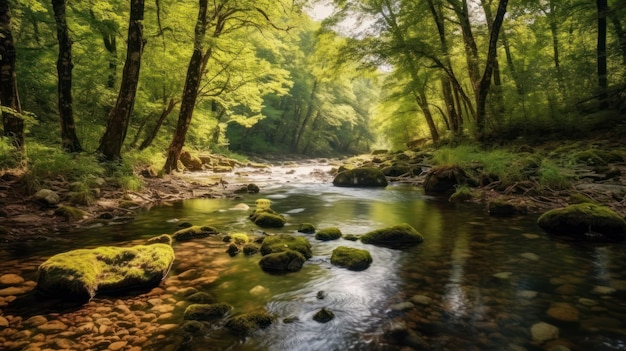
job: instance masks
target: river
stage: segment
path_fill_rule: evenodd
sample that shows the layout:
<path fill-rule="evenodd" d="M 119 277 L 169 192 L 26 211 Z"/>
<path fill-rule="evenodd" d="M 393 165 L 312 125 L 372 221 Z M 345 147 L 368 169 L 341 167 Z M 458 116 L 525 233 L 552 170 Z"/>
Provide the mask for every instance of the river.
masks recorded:
<path fill-rule="evenodd" d="M 500 218 L 489 216 L 481 205 L 449 203 L 446 198 L 427 196 L 420 189 L 407 184 L 391 185 L 383 189 L 335 188 L 326 176 L 327 163 L 298 167 L 275 167 L 265 171 L 243 170 L 229 181 L 258 183 L 262 190 L 258 195 L 244 195 L 238 199 L 194 199 L 161 206 L 139 213 L 131 223 L 73 230 L 55 241 L 5 244 L 0 251 L 0 275 L 15 274 L 26 280 L 9 293 L 0 288 L 0 350 L 226 350 L 583 350 L 626 350 L 626 254 L 624 245 L 565 242 L 548 236 L 536 224 L 536 215 Z M 85 305 L 73 306 L 35 296 L 31 291 L 37 278 L 37 266 L 57 252 L 103 245 L 133 246 L 159 234 L 175 232 L 181 222 L 214 226 L 224 233 L 244 232 L 252 236 L 285 233 L 306 236 L 312 244 L 313 256 L 300 271 L 281 275 L 265 273 L 258 266 L 259 255 L 229 257 L 225 244 L 218 236 L 174 244 L 176 260 L 170 273 L 158 289 L 131 296 L 97 296 Z M 234 307 L 228 317 L 262 308 L 273 314 L 273 324 L 246 337 L 235 336 L 223 327 L 224 321 L 204 325 L 201 332 L 182 332 L 183 314 L 190 291 L 206 293 Z M 318 228 L 337 227 L 345 234 L 361 235 L 369 231 L 406 222 L 423 234 L 424 243 L 400 251 L 343 239 L 321 242 L 312 235 L 297 233 L 298 226 L 307 221 Z M 240 202 L 252 207 L 258 198 L 270 199 L 274 210 L 286 216 L 287 224 L 281 229 L 260 229 L 247 219 L 248 212 L 234 209 Z M 331 251 L 341 245 L 369 250 L 374 262 L 364 271 L 350 271 L 330 264 Z M 312 316 L 323 307 L 333 312 L 336 318 L 326 323 L 315 322 Z"/>

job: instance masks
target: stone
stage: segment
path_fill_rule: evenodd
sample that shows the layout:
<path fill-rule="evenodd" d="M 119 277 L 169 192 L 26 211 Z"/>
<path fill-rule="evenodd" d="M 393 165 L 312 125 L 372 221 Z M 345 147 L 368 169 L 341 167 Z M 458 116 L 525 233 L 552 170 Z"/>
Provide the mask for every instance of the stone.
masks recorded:
<path fill-rule="evenodd" d="M 499 279 L 505 280 L 509 279 L 512 274 L 512 272 L 502 272 L 494 274 L 492 276 Z"/>
<path fill-rule="evenodd" d="M 57 205 L 60 203 L 60 199 L 59 195 L 55 192 L 49 189 L 42 189 L 38 191 L 33 195 L 33 201 L 42 204 L 42 205 L 52 207 Z"/>
<path fill-rule="evenodd" d="M 314 314 L 313 319 L 316 321 L 320 323 L 326 323 L 330 321 L 335 318 L 335 316 L 333 312 L 325 308 L 322 308 Z"/>
<path fill-rule="evenodd" d="M 323 241 L 329 241 L 338 239 L 342 237 L 342 233 L 340 229 L 335 227 L 328 227 L 330 228 L 325 228 L 320 230 L 316 233 L 315 234 L 315 239 Z"/>
<path fill-rule="evenodd" d="M 216 228 L 209 226 L 192 226 L 185 228 L 181 229 L 172 234 L 172 238 L 176 241 L 186 241 L 195 239 L 200 238 L 204 238 L 218 233 L 218 230 Z"/>
<path fill-rule="evenodd" d="M 299 252 L 291 250 L 286 250 L 286 251 L 268 254 L 263 256 L 259 262 L 259 266 L 264 270 L 268 271 L 285 272 L 294 272 L 300 270 L 306 260 L 305 256 L 304 256 Z"/>
<path fill-rule="evenodd" d="M 608 295 L 613 293 L 617 290 L 613 288 L 608 286 L 595 286 L 592 291 L 593 294 L 602 295 Z"/>
<path fill-rule="evenodd" d="M 316 229 L 314 225 L 310 223 L 303 223 L 299 225 L 299 227 L 298 232 L 307 234 L 311 234 L 315 233 Z"/>
<path fill-rule="evenodd" d="M 3 328 L 9 327 L 9 321 L 5 318 L 6 317 L 0 316 L 0 327 Z"/>
<path fill-rule="evenodd" d="M 227 322 L 225 326 L 230 330 L 235 333 L 241 335 L 247 335 L 259 329 L 264 329 L 272 324 L 272 316 L 265 310 L 260 310 L 242 314 L 234 317 Z"/>
<path fill-rule="evenodd" d="M 567 303 L 553 303 L 551 307 L 547 310 L 547 315 L 554 320 L 561 322 L 572 323 L 579 321 L 579 311 L 573 306 Z"/>
<path fill-rule="evenodd" d="M 380 169 L 364 167 L 362 168 L 358 168 L 343 171 L 337 174 L 333 180 L 333 185 L 341 187 L 386 187 L 389 183 Z"/>
<path fill-rule="evenodd" d="M 25 281 L 24 278 L 19 275 L 15 274 L 5 274 L 1 276 L 0 277 L 0 288 L 4 287 L 15 286 L 21 285 Z"/>
<path fill-rule="evenodd" d="M 307 259 L 312 257 L 311 244 L 306 238 L 299 236 L 295 236 L 287 234 L 280 234 L 282 235 L 271 236 L 264 238 L 260 251 L 263 256 L 272 253 L 277 253 L 289 250 L 297 251 Z"/>
<path fill-rule="evenodd" d="M 333 250 L 330 261 L 333 265 L 346 268 L 350 270 L 357 271 L 361 271 L 367 269 L 373 261 L 371 256 L 369 252 L 365 250 L 354 248 L 347 247 L 343 246 L 339 246 Z"/>
<path fill-rule="evenodd" d="M 550 340 L 557 339 L 559 335 L 559 329 L 552 325 L 544 322 L 540 322 L 532 325 L 530 332 L 531 331 L 532 340 L 536 342 L 542 343 Z"/>
<path fill-rule="evenodd" d="M 131 247 L 101 247 L 94 249 L 79 249 L 55 255 L 39 266 L 39 276 L 36 289 L 44 293 L 63 298 L 81 301 L 89 301 L 97 292 L 112 293 L 117 293 L 134 289 L 148 288 L 158 285 L 167 275 L 174 260 L 174 251 L 170 245 L 157 243 L 149 245 L 139 245 Z"/>
<path fill-rule="evenodd" d="M 538 294 L 538 291 L 524 290 L 523 291 L 519 291 L 517 294 L 517 296 L 527 299 L 531 299 L 535 298 Z"/>
<path fill-rule="evenodd" d="M 538 218 L 537 223 L 542 229 L 551 234 L 567 236 L 575 239 L 589 241 L 608 241 L 612 242 L 623 241 L 626 235 L 626 222 L 623 218 L 606 206 L 601 206 L 589 203 L 583 203 L 570 205 L 564 208 L 554 209 L 546 212 Z"/>
<path fill-rule="evenodd" d="M 407 223 L 372 231 L 365 234 L 361 237 L 361 243 L 370 244 L 394 248 L 401 248 L 418 244 L 423 242 L 423 237 L 418 231 Z"/>
<path fill-rule="evenodd" d="M 258 208 L 258 205 L 257 208 L 249 217 L 251 221 L 260 227 L 265 228 L 280 228 L 284 226 L 286 222 L 286 218 L 270 208 Z"/>
<path fill-rule="evenodd" d="M 185 309 L 184 314 L 184 320 L 194 320 L 205 321 L 217 319 L 225 316 L 232 308 L 232 306 L 224 303 L 217 303 L 213 304 L 194 304 L 190 305 Z"/>
<path fill-rule="evenodd" d="M 416 304 L 423 305 L 429 305 L 432 303 L 432 299 L 430 297 L 423 295 L 416 295 L 412 297 L 411 297 L 410 301 Z"/>
<path fill-rule="evenodd" d="M 527 252 L 528 253 L 524 253 L 520 254 L 520 256 L 529 260 L 535 261 L 539 261 L 539 257 L 538 255 L 533 253 Z"/>

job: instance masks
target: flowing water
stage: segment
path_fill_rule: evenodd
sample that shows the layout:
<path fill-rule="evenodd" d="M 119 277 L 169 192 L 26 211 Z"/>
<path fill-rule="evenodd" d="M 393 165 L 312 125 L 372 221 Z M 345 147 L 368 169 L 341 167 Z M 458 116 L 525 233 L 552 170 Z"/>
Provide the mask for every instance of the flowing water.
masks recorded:
<path fill-rule="evenodd" d="M 561 350 L 626 350 L 626 254 L 624 245 L 563 242 L 546 235 L 536 225 L 536 215 L 507 218 L 490 217 L 480 205 L 451 204 L 444 198 L 425 196 L 420 189 L 407 185 L 391 185 L 384 189 L 338 188 L 309 174 L 316 168 L 299 167 L 284 177 L 285 168 L 276 168 L 261 176 L 250 173 L 240 180 L 259 183 L 263 191 L 257 195 L 246 195 L 239 199 L 193 199 L 141 212 L 132 223 L 73 231 L 54 241 L 5 245 L 0 252 L 0 276 L 14 272 L 24 278 L 23 291 L 12 296 L 0 289 L 0 350 L 72 349 L 83 350 L 384 350 L 547 350 L 561 345 Z M 31 296 L 38 265 L 54 254 L 72 249 L 108 245 L 135 245 L 155 235 L 177 231 L 179 222 L 214 226 L 224 233 L 244 232 L 252 236 L 281 233 L 308 236 L 314 255 L 300 271 L 286 274 L 269 274 L 258 268 L 259 255 L 229 257 L 225 244 L 218 236 L 174 244 L 177 259 L 167 279 L 157 289 L 134 296 L 97 297 L 84 306 L 49 305 L 44 298 Z M 318 228 L 337 227 L 345 234 L 358 234 L 406 222 L 422 233 L 425 242 L 410 248 L 395 250 L 342 239 L 325 242 L 315 240 L 313 235 L 296 233 L 300 223 L 311 222 Z M 189 291 L 205 292 L 234 307 L 225 320 L 203 325 L 201 332 L 183 332 L 183 313 Z M 289 219 L 285 228 L 261 230 L 247 219 L 248 212 L 233 209 L 240 202 L 253 207 L 257 198 L 271 199 L 273 209 Z M 263 308 L 274 316 L 273 324 L 246 337 L 235 336 L 222 326 L 229 317 Z M 330 254 L 338 245 L 367 249 L 373 257 L 373 264 L 365 270 L 356 272 L 330 265 Z M 336 318 L 326 323 L 318 323 L 311 317 L 323 307 L 333 312 Z"/>

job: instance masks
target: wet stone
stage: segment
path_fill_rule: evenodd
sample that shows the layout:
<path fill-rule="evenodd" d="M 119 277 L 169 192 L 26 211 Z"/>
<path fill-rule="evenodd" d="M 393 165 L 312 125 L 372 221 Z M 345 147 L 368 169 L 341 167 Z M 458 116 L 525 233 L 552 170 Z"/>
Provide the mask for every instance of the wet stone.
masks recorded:
<path fill-rule="evenodd" d="M 9 326 L 9 321 L 7 319 L 2 316 L 0 316 L 0 328 L 5 328 Z"/>
<path fill-rule="evenodd" d="M 550 340 L 557 339 L 559 334 L 559 329 L 553 325 L 543 322 L 532 325 L 531 329 L 531 333 L 533 341 L 540 342 L 544 342 Z"/>
<path fill-rule="evenodd" d="M 38 330 L 44 333 L 57 333 L 63 331 L 67 329 L 67 325 L 59 321 L 54 320 L 38 326 Z"/>
<path fill-rule="evenodd" d="M 535 261 L 539 261 L 539 257 L 538 255 L 533 253 L 528 252 L 520 255 L 520 256 L 529 260 Z"/>
<path fill-rule="evenodd" d="M 45 316 L 38 315 L 28 318 L 23 324 L 27 327 L 36 327 L 44 324 L 48 322 L 48 321 Z"/>
<path fill-rule="evenodd" d="M 579 318 L 579 312 L 576 308 L 569 304 L 565 303 L 555 303 L 548 309 L 547 314 L 549 317 L 557 321 L 571 323 L 578 322 Z"/>
<path fill-rule="evenodd" d="M 608 295 L 613 293 L 617 290 L 613 288 L 608 286 L 595 286 L 593 290 L 592 291 L 593 294 L 602 295 Z"/>
<path fill-rule="evenodd" d="M 432 303 L 432 299 L 430 297 L 423 295 L 415 295 L 410 299 L 413 303 L 421 305 L 429 305 Z"/>
<path fill-rule="evenodd" d="M 14 274 L 5 274 L 1 276 L 0 277 L 0 288 L 12 286 L 17 286 L 22 284 L 25 280 L 20 275 Z"/>
<path fill-rule="evenodd" d="M 555 291 L 556 294 L 561 295 L 576 295 L 577 293 L 577 287 L 573 285 L 569 284 L 566 284 L 559 286 Z"/>

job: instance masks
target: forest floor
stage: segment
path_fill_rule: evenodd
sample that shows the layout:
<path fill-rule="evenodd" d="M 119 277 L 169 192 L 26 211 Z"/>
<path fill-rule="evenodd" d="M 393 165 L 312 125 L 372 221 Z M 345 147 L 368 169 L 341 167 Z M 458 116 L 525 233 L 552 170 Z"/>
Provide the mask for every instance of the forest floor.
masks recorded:
<path fill-rule="evenodd" d="M 55 208 L 43 207 L 26 194 L 20 182 L 19 174 L 8 172 L 0 173 L 0 242 L 47 240 L 71 228 L 85 226 L 98 220 L 132 220 L 136 210 L 145 209 L 181 200 L 196 198 L 234 198 L 241 197 L 237 191 L 247 184 L 255 182 L 259 175 L 269 172 L 261 168 L 249 169 L 241 171 L 236 168 L 231 174 L 203 172 L 199 175 L 189 172 L 158 178 L 144 178 L 144 188 L 140 191 L 124 191 L 120 188 L 106 185 L 100 189 L 100 197 L 90 205 L 78 207 L 86 213 L 83 220 L 69 220 L 55 213 Z M 616 174 L 608 180 L 604 174 L 599 174 L 596 167 L 583 167 L 577 165 L 575 171 L 579 176 L 572 188 L 608 206 L 622 216 L 626 216 L 626 162 L 612 164 L 611 168 Z M 557 191 L 548 194 L 532 195 L 522 191 L 506 192 L 485 187 L 479 190 L 483 197 L 475 201 L 484 203 L 495 198 L 504 198 L 515 203 L 528 205 L 529 212 L 538 212 L 567 205 L 572 191 Z M 598 144 L 603 148 L 611 150 L 621 147 L 626 153 L 626 147 L 621 140 L 603 135 L 584 143 L 585 145 Z M 268 162 L 285 166 L 279 170 L 286 177 L 275 181 L 290 181 L 289 176 L 294 174 L 299 167 L 306 166 L 305 160 L 286 162 Z M 304 167 L 299 172 L 300 177 L 314 177 L 319 181 L 332 181 L 332 173 L 322 172 L 309 164 L 308 168 Z M 60 194 L 62 198 L 68 193 L 70 185 L 60 180 L 50 188 Z M 419 186 L 423 180 L 422 176 L 396 180 Z M 343 161 L 334 161 L 324 160 L 327 170 Z M 133 206 L 127 206 L 130 199 Z M 304 174 L 303 170 L 310 173 Z"/>

